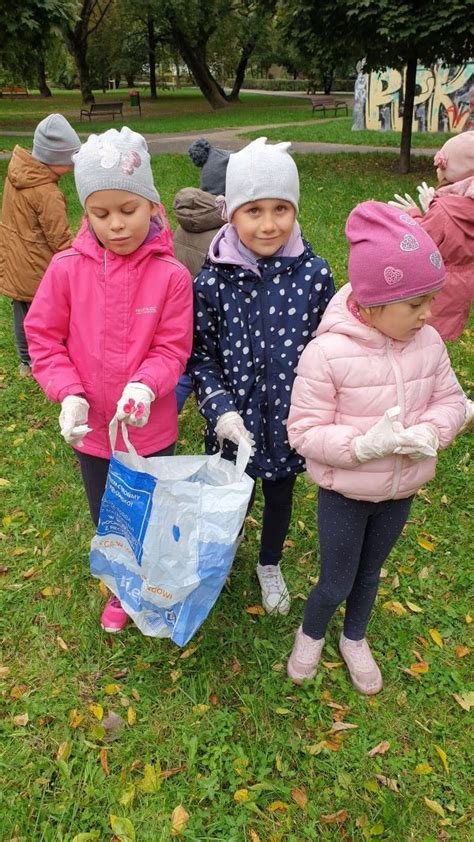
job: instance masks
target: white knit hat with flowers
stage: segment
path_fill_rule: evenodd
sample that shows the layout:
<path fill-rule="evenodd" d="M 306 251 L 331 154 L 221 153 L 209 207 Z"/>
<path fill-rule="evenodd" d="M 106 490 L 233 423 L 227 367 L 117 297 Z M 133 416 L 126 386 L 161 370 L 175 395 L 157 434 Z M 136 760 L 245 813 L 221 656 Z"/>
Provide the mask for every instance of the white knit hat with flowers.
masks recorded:
<path fill-rule="evenodd" d="M 92 134 L 73 157 L 75 184 L 83 207 L 88 196 L 97 191 L 114 189 L 127 191 L 143 197 L 154 203 L 160 203 L 160 197 L 154 185 L 149 154 L 145 137 L 124 126 L 119 133 L 116 129 L 111 129 L 100 135 Z"/>

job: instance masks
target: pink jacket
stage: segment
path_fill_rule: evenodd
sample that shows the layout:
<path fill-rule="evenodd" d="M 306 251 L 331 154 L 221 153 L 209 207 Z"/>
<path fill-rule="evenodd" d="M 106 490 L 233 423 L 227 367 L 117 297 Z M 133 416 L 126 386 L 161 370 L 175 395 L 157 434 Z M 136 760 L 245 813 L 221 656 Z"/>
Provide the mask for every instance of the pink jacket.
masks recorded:
<path fill-rule="evenodd" d="M 396 341 L 359 321 L 347 309 L 347 300 L 352 288 L 347 283 L 330 302 L 314 339 L 308 344 L 301 356 L 293 389 L 287 430 L 290 443 L 305 458 L 308 472 L 321 487 L 338 492 L 350 498 L 375 501 L 409 497 L 434 476 L 437 458 L 429 458 L 415 463 L 406 456 L 395 455 L 360 464 L 353 453 L 353 438 L 365 433 L 379 420 L 387 409 L 396 405 L 402 407 L 399 419 L 405 426 L 428 422 L 437 429 L 441 449 L 447 447 L 463 424 L 465 399 L 452 369 L 443 341 L 432 327 L 424 326 L 409 343 Z"/>
<path fill-rule="evenodd" d="M 140 454 L 147 455 L 168 446 L 177 439 L 177 410 L 174 389 L 190 354 L 192 339 L 192 286 L 190 274 L 174 257 L 169 232 L 162 230 L 131 255 L 122 257 L 102 248 L 91 233 L 85 220 L 72 247 L 53 258 L 44 276 L 25 321 L 25 328 L 35 376 L 49 399 L 60 402 L 68 395 L 84 393 L 90 405 L 88 425 L 93 429 L 85 438 L 82 452 L 110 459 L 108 426 L 124 387 L 129 381 L 142 381 L 156 394 L 148 424 L 140 429 L 130 427 L 130 439 Z M 125 449 L 120 436 L 116 449 Z"/>
<path fill-rule="evenodd" d="M 469 317 L 470 308 L 474 295 L 474 176 L 459 182 L 439 188 L 425 215 L 415 211 L 412 214 L 436 243 L 443 258 L 447 272 L 446 284 L 433 301 L 431 324 L 436 328 L 444 340 L 455 340 L 461 335 Z"/>

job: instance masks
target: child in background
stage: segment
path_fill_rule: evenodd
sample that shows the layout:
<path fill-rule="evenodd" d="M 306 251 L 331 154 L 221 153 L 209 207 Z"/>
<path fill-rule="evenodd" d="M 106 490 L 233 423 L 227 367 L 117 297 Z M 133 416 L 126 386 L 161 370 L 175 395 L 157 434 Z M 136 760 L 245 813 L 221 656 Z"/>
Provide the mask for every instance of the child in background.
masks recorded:
<path fill-rule="evenodd" d="M 286 428 L 292 385 L 299 356 L 315 331 L 334 290 L 332 275 L 327 262 L 316 255 L 302 237 L 296 218 L 299 200 L 299 180 L 296 165 L 288 153 L 289 143 L 266 145 L 266 138 L 260 138 L 230 156 L 227 170 L 225 200 L 228 222 L 212 241 L 204 267 L 194 282 L 195 324 L 193 351 L 188 370 L 192 377 L 200 409 L 207 422 L 205 437 L 206 453 L 214 453 L 221 447 L 226 458 L 235 458 L 236 448 L 241 438 L 247 439 L 256 448 L 246 471 L 254 478 L 261 477 L 264 500 L 263 525 L 257 575 L 261 586 L 263 606 L 267 612 L 288 613 L 290 599 L 279 565 L 291 515 L 293 488 L 297 474 L 304 470 L 304 461 L 289 445 Z"/>
<path fill-rule="evenodd" d="M 346 234 L 350 244 L 348 273 L 350 282 L 332 299 L 316 335 L 302 354 L 293 390 L 288 426 L 289 442 L 305 458 L 308 472 L 319 486 L 318 521 L 320 552 L 320 576 L 307 601 L 304 614 L 287 667 L 288 675 L 297 683 L 315 676 L 329 621 L 339 605 L 345 601 L 344 630 L 338 645 L 355 687 L 364 694 L 374 694 L 382 689 L 382 676 L 364 637 L 377 591 L 381 567 L 402 532 L 415 492 L 435 475 L 437 449 L 447 447 L 458 432 L 464 418 L 464 399 L 439 333 L 427 324 L 434 297 L 444 285 L 445 271 L 441 256 L 430 236 L 407 214 L 382 203 L 369 201 L 357 206 L 347 219 Z"/>
<path fill-rule="evenodd" d="M 169 234 L 158 212 L 160 199 L 153 182 L 149 153 L 143 137 L 124 126 L 119 134 L 114 128 L 99 136 L 91 135 L 74 158 L 76 188 L 87 215 L 72 248 L 53 258 L 30 309 L 25 325 L 33 363 L 33 373 L 49 398 L 62 404 L 59 421 L 62 437 L 76 449 L 93 522 L 97 525 L 111 455 L 108 426 L 114 416 L 132 426 L 130 439 L 141 456 L 171 455 L 177 436 L 177 416 L 174 389 L 192 348 L 192 288 L 189 273 L 173 256 Z M 121 631 L 128 618 L 115 596 L 110 597 L 100 621 L 106 632 Z"/>
<path fill-rule="evenodd" d="M 61 114 L 51 114 L 39 123 L 34 133 L 32 153 L 18 146 L 14 148 L 5 179 L 0 227 L 0 293 L 12 299 L 15 342 L 20 362 L 19 371 L 21 377 L 31 374 L 30 356 L 23 326 L 24 319 L 43 275 L 53 255 L 71 245 L 72 237 L 68 222 L 65 198 L 58 185 L 60 178 L 72 169 L 72 156 L 81 146 L 78 135 Z"/>
<path fill-rule="evenodd" d="M 216 201 L 216 197 L 225 195 L 225 185 L 226 173 L 230 152 L 213 147 L 207 140 L 202 138 L 193 142 L 187 151 L 193 163 L 202 168 L 200 180 L 201 189 L 192 187 L 181 189 L 174 198 L 173 209 L 178 223 L 173 242 L 175 255 L 189 270 L 193 278 L 198 274 L 207 255 L 210 243 L 223 224 L 221 210 Z M 193 392 L 191 377 L 185 374 L 180 377 L 176 390 L 176 394 L 179 414 L 188 396 Z"/>
<path fill-rule="evenodd" d="M 435 189 L 423 183 L 418 188 L 422 212 L 409 195 L 395 197 L 398 201 L 388 203 L 405 210 L 416 219 L 437 245 L 446 267 L 446 283 L 433 303 L 429 323 L 433 325 L 445 341 L 458 339 L 467 323 L 474 294 L 474 131 L 467 131 L 449 139 L 434 157 L 439 187 Z"/>

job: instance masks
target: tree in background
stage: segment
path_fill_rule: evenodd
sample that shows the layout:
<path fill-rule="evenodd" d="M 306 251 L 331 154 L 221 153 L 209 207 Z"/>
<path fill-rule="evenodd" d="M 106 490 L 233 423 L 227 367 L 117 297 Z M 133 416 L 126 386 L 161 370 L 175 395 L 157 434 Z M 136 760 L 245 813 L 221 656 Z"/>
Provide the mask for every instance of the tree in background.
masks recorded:
<path fill-rule="evenodd" d="M 111 5 L 112 0 L 79 0 L 78 15 L 74 20 L 69 19 L 63 24 L 62 29 L 66 44 L 75 62 L 84 104 L 93 103 L 95 99 L 93 94 L 87 53 L 89 38 L 100 26 Z"/>
<path fill-rule="evenodd" d="M 280 0 L 277 15 L 280 27 L 290 41 L 295 41 L 302 51 L 311 51 L 330 66 L 340 63 L 341 57 L 352 56 L 354 63 L 365 55 L 367 71 L 389 68 L 406 69 L 400 154 L 400 173 L 409 172 L 412 126 L 417 64 L 421 62 L 427 67 L 439 60 L 454 66 L 468 61 L 474 51 L 472 14 L 468 14 L 468 3 L 463 0 L 444 0 L 438 3 L 431 0 L 334 0 Z"/>
<path fill-rule="evenodd" d="M 46 81 L 46 62 L 48 51 L 58 29 L 74 18 L 77 3 L 73 0 L 23 0 L 19 5 L 6 0 L 0 0 L 0 63 L 16 78 L 28 84 L 37 83 L 41 96 L 48 97 L 52 95 Z"/>

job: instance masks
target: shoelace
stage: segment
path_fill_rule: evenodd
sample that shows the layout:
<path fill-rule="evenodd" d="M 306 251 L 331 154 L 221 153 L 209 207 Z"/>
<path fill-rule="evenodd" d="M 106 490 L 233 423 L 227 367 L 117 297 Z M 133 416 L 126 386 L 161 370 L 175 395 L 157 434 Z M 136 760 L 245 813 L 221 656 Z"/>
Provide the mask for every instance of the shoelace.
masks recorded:
<path fill-rule="evenodd" d="M 369 668 L 369 669 L 373 668 L 372 657 L 367 646 L 364 646 L 365 640 L 359 641 L 351 641 L 351 645 L 347 648 L 355 662 L 356 667 L 362 667 L 366 669 Z"/>
<path fill-rule="evenodd" d="M 266 585 L 271 592 L 280 593 L 284 592 L 284 585 L 282 581 L 281 576 L 278 570 L 272 570 L 270 569 L 264 573 L 263 577 Z"/>

